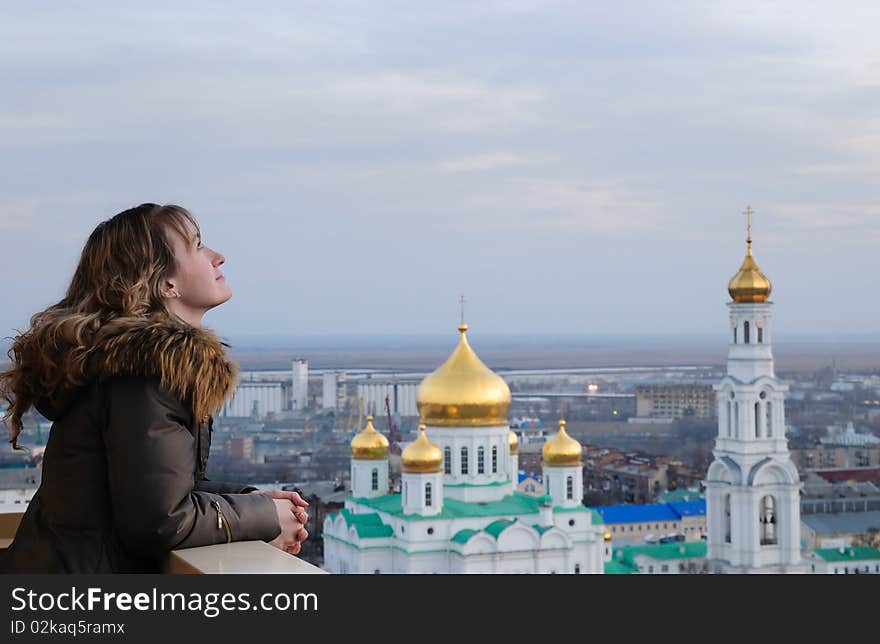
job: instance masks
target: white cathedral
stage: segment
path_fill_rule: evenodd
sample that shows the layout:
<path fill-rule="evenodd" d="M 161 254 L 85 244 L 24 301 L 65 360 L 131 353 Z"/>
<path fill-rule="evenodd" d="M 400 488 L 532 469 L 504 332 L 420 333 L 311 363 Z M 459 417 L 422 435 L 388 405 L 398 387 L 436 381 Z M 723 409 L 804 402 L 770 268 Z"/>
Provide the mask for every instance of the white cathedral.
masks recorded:
<path fill-rule="evenodd" d="M 776 379 L 772 352 L 771 283 L 759 268 L 752 254 L 751 226 L 749 222 L 746 256 L 739 270 L 729 282 L 730 335 L 727 374 L 716 387 L 719 429 L 714 451 L 714 460 L 706 473 L 706 495 L 708 534 L 707 555 L 713 573 L 802 573 L 807 570 L 800 553 L 800 482 L 798 472 L 790 457 L 785 436 L 784 398 L 787 387 Z"/>
<path fill-rule="evenodd" d="M 507 384 L 478 358 L 466 339 L 467 324 L 460 325 L 460 342 L 447 361 L 422 381 L 417 392 L 417 403 L 422 422 L 418 438 L 403 449 L 401 494 L 389 493 L 388 440 L 372 426 L 372 417 L 351 442 L 351 494 L 341 511 L 327 515 L 323 526 L 325 570 L 337 573 L 564 573 L 573 574 L 602 573 L 611 548 L 600 515 L 583 505 L 582 446 L 567 434 L 562 420 L 557 434 L 542 447 L 545 496 L 529 496 L 516 491 L 518 470 L 517 437 L 509 428 L 507 414 L 511 398 Z"/>

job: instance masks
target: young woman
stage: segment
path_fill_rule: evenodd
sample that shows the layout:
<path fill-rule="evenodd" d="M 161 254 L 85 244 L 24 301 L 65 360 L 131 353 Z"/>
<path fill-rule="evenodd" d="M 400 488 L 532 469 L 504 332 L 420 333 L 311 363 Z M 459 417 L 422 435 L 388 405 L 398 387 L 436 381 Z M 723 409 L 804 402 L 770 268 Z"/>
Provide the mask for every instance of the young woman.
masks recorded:
<path fill-rule="evenodd" d="M 307 536 L 305 502 L 297 493 L 275 490 L 265 493 L 240 485 L 207 481 L 205 473 L 212 432 L 212 418 L 236 386 L 236 369 L 215 334 L 200 326 L 205 312 L 227 301 L 233 294 L 220 270 L 224 256 L 202 244 L 199 228 L 190 213 L 183 208 L 146 203 L 120 213 L 97 226 L 86 243 L 66 295 L 60 302 L 33 316 L 28 330 L 16 337 L 9 353 L 13 367 L 0 375 L 0 392 L 9 403 L 8 420 L 13 448 L 22 427 L 22 416 L 31 406 L 53 423 L 44 455 L 42 483 L 28 507 L 12 544 L 0 561 L 5 572 L 65 573 L 158 572 L 170 550 L 243 540 L 262 540 L 296 555 Z"/>

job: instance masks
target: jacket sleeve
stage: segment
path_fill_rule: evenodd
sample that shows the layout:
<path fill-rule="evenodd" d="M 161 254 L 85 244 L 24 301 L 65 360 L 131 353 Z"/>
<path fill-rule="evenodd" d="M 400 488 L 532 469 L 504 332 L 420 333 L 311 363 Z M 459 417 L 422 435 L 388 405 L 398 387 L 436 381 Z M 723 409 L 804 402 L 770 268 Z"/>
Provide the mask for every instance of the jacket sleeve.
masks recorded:
<path fill-rule="evenodd" d="M 258 488 L 239 483 L 211 481 L 207 479 L 203 479 L 196 483 L 195 489 L 198 491 L 210 492 L 216 494 L 231 494 L 229 493 L 243 494 L 258 490 Z"/>
<path fill-rule="evenodd" d="M 218 493 L 194 489 L 195 441 L 186 424 L 189 414 L 178 399 L 160 386 L 157 380 L 128 376 L 114 378 L 107 382 L 104 433 L 114 527 L 124 545 L 133 552 L 145 555 L 160 556 L 173 549 L 247 540 L 271 540 L 281 533 L 274 502 L 266 495 Z"/>

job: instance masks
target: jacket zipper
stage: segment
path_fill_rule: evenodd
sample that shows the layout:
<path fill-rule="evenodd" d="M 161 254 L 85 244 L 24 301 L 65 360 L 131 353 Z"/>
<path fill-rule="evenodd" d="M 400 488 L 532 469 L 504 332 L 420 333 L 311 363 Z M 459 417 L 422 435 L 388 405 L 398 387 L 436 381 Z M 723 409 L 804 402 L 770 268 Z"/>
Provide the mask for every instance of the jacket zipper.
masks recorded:
<path fill-rule="evenodd" d="M 231 533 L 229 525 L 223 513 L 220 505 L 218 501 L 212 499 L 211 503 L 215 508 L 218 514 L 217 519 L 217 525 L 218 529 L 225 529 L 227 539 L 225 543 L 230 543 L 232 539 L 231 538 Z"/>

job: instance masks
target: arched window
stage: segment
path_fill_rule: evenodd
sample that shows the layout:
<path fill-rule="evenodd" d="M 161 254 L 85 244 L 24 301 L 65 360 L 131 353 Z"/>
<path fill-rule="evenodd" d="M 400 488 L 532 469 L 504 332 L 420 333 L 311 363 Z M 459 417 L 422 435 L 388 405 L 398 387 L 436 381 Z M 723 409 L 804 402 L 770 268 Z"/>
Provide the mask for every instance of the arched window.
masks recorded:
<path fill-rule="evenodd" d="M 497 446 L 493 446 L 491 455 L 492 463 L 492 474 L 496 474 L 498 470 L 497 469 L 498 460 L 497 456 L 498 454 L 498 450 Z"/>
<path fill-rule="evenodd" d="M 432 482 L 426 482 L 425 487 L 425 507 L 432 507 Z"/>
<path fill-rule="evenodd" d="M 740 406 L 739 402 L 733 402 L 734 412 L 734 432 L 738 434 L 739 424 L 739 410 Z"/>
<path fill-rule="evenodd" d="M 568 476 L 566 480 L 566 499 L 573 499 L 573 476 Z"/>
<path fill-rule="evenodd" d="M 761 545 L 775 545 L 778 543 L 777 538 L 777 523 L 775 505 L 775 500 L 772 496 L 768 495 L 762 498 L 760 506 L 759 525 Z"/>
<path fill-rule="evenodd" d="M 733 338 L 734 344 L 736 344 L 738 340 L 737 334 L 738 328 L 738 326 L 734 326 L 733 329 Z"/>
<path fill-rule="evenodd" d="M 451 453 L 451 448 L 448 446 L 444 448 L 444 474 L 451 474 L 452 469 L 451 458 L 452 460 Z"/>
<path fill-rule="evenodd" d="M 468 451 L 467 447 L 461 447 L 461 474 L 468 474 Z"/>
<path fill-rule="evenodd" d="M 750 325 L 748 321 L 744 321 L 744 343 L 749 345 L 750 341 Z"/>
<path fill-rule="evenodd" d="M 403 482 L 403 502 L 406 503 L 408 502 L 408 486 L 407 482 Z"/>
<path fill-rule="evenodd" d="M 484 447 L 479 445 L 477 452 L 477 474 L 483 474 L 485 470 L 484 463 Z"/>
<path fill-rule="evenodd" d="M 732 404 L 729 400 L 727 403 L 727 437 L 733 437 L 732 426 Z"/>
<path fill-rule="evenodd" d="M 724 539 L 725 543 L 731 543 L 731 498 L 730 494 L 726 494 L 724 498 Z"/>
<path fill-rule="evenodd" d="M 763 343 L 763 327 L 758 327 L 757 330 L 757 339 L 758 343 Z"/>
<path fill-rule="evenodd" d="M 378 490 L 378 469 L 373 467 L 371 474 L 371 489 L 375 491 Z"/>
<path fill-rule="evenodd" d="M 769 400 L 765 403 L 766 417 L 766 431 L 767 437 L 773 437 L 772 409 L 772 404 Z"/>
<path fill-rule="evenodd" d="M 760 427 L 760 403 L 756 402 L 754 405 L 754 422 L 755 438 L 761 438 Z"/>

